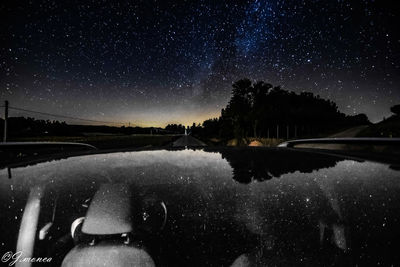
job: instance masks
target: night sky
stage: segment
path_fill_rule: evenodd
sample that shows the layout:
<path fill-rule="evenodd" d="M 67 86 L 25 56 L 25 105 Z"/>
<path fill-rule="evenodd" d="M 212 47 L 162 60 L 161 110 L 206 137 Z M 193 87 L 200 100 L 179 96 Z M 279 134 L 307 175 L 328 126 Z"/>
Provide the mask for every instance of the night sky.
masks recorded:
<path fill-rule="evenodd" d="M 169 123 L 190 124 L 218 116 L 230 97 L 232 82 L 244 77 L 271 83 L 296 92 L 309 91 L 336 102 L 341 110 L 347 114 L 364 113 L 374 122 L 390 115 L 389 107 L 400 102 L 400 39 L 397 25 L 399 10 L 391 1 L 300 0 L 278 1 L 153 1 L 59 1 L 2 1 L 0 5 L 0 101 L 8 99 L 11 106 L 52 113 L 105 121 L 126 122 L 141 126 L 164 126 Z M 13 110 L 11 116 L 41 116 Z M 72 120 L 65 120 L 71 123 L 79 123 Z"/>

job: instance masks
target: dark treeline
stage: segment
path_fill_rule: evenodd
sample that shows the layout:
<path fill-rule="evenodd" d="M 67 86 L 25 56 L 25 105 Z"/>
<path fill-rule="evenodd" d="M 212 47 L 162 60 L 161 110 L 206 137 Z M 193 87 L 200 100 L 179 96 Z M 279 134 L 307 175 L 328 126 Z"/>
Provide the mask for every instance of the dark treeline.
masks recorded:
<path fill-rule="evenodd" d="M 55 120 L 40 120 L 29 117 L 28 118 L 22 117 L 10 117 L 8 120 L 8 134 L 10 138 L 19 137 L 48 136 L 77 136 L 94 133 L 111 134 L 164 134 L 173 133 L 160 128 L 150 127 L 145 128 L 141 127 L 124 127 L 126 126 L 119 127 L 107 126 L 85 125 L 72 125 Z M 0 132 L 3 133 L 4 125 L 4 120 L 0 118 Z"/>
<path fill-rule="evenodd" d="M 34 136 L 40 136 L 45 134 L 60 135 L 65 135 L 67 136 L 72 134 L 71 128 L 64 122 L 53 120 L 54 121 L 46 120 L 40 120 L 28 117 L 29 118 L 21 117 L 8 117 L 8 133 L 9 137 Z M 0 129 L 3 133 L 4 125 L 4 120 L 0 118 Z"/>
<path fill-rule="evenodd" d="M 171 133 L 182 134 L 185 132 L 185 126 L 181 124 L 168 124 L 165 128 L 165 130 Z"/>
<path fill-rule="evenodd" d="M 121 134 L 125 135 L 134 134 L 183 134 L 185 131 L 185 127 L 181 124 L 170 124 L 165 127 L 165 129 L 157 127 L 129 127 L 123 126 L 119 127 L 99 125 L 73 125 L 55 120 L 41 120 L 29 117 L 10 117 L 8 120 L 8 134 L 9 138 L 20 137 L 56 136 L 79 136 L 89 134 Z M 4 120 L 0 118 L 0 132 L 2 135 L 4 128 Z"/>
<path fill-rule="evenodd" d="M 350 116 L 340 112 L 336 104 L 329 100 L 323 99 L 319 96 L 309 92 L 294 93 L 261 81 L 253 83 L 248 79 L 243 79 L 234 83 L 231 97 L 226 107 L 222 109 L 220 118 L 209 119 L 203 122 L 202 126 L 193 125 L 191 129 L 194 134 L 204 138 L 208 138 L 215 137 L 225 139 L 234 138 L 255 137 L 286 138 L 288 135 L 290 138 L 302 136 L 317 136 L 347 127 L 366 124 L 371 124 L 365 114 L 361 114 Z"/>

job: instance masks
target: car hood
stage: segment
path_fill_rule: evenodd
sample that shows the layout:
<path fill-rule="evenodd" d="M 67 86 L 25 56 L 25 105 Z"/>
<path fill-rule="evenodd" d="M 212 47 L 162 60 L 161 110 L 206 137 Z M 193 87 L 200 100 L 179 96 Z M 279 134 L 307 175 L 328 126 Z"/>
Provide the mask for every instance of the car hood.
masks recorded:
<path fill-rule="evenodd" d="M 399 172 L 388 165 L 366 161 L 360 161 L 322 154 L 303 152 L 287 149 L 237 148 L 239 149 L 159 150 L 87 155 L 45 162 L 29 166 L 0 170 L 1 236 L 3 250 L 14 246 L 19 224 L 25 203 L 31 189 L 39 185 L 56 197 L 63 211 L 61 217 L 70 222 L 69 214 L 74 214 L 88 198 L 92 197 L 101 184 L 125 183 L 134 186 L 135 195 L 143 196 L 147 194 L 155 196 L 166 204 L 169 214 L 167 225 L 160 244 L 164 242 L 175 249 L 168 252 L 169 262 L 185 265 L 195 263 L 225 265 L 233 262 L 236 257 L 244 253 L 256 255 L 261 252 L 279 250 L 268 258 L 277 265 L 283 252 L 289 262 L 297 262 L 301 254 L 307 258 L 317 257 L 320 264 L 325 262 L 316 249 L 321 245 L 321 229 L 331 229 L 335 233 L 335 225 L 350 233 L 341 235 L 332 241 L 340 252 L 352 251 L 358 255 L 357 260 L 396 261 L 395 249 L 393 236 L 399 236 L 398 224 L 400 211 L 400 189 Z M 383 249 L 387 250 L 385 258 L 379 252 Z"/>

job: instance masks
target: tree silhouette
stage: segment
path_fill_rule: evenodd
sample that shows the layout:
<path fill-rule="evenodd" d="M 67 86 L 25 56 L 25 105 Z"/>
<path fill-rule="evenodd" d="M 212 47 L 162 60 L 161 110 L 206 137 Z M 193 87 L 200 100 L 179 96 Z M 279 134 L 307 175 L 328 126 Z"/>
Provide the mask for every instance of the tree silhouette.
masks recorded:
<path fill-rule="evenodd" d="M 261 81 L 254 84 L 254 85 L 250 90 L 250 99 L 251 109 L 249 117 L 252 122 L 253 132 L 253 136 L 256 137 L 258 136 L 258 128 L 259 124 L 267 125 L 269 119 L 263 115 L 267 114 L 265 111 L 265 104 L 267 103 L 269 90 L 274 86 L 270 84 L 265 83 Z"/>
<path fill-rule="evenodd" d="M 319 96 L 309 92 L 302 92 L 299 94 L 285 90 L 278 86 L 274 87 L 273 85 L 260 81 L 253 83 L 248 79 L 244 78 L 233 83 L 232 95 L 226 107 L 221 110 L 221 115 L 218 119 L 208 120 L 203 123 L 203 131 L 201 131 L 205 137 L 216 136 L 223 138 L 230 138 L 234 137 L 240 140 L 244 137 L 252 136 L 255 137 L 264 137 L 269 136 L 270 130 L 282 128 L 295 128 L 300 127 L 302 136 L 312 135 L 316 135 L 349 126 L 365 124 L 369 123 L 368 119 L 365 114 L 360 114 L 353 116 L 347 116 L 339 111 L 337 105 L 332 101 L 324 99 Z"/>
<path fill-rule="evenodd" d="M 185 131 L 185 126 L 181 124 L 168 124 L 165 128 L 165 130 L 170 131 L 168 132 L 179 134 L 183 134 Z"/>
<path fill-rule="evenodd" d="M 245 133 L 247 127 L 249 114 L 251 110 L 251 104 L 249 96 L 250 96 L 250 92 L 252 84 L 249 79 L 243 79 L 238 81 L 233 84 L 232 96 L 224 112 L 225 115 L 228 120 L 231 120 L 233 127 L 234 135 L 237 139 L 246 136 L 246 131 Z"/>

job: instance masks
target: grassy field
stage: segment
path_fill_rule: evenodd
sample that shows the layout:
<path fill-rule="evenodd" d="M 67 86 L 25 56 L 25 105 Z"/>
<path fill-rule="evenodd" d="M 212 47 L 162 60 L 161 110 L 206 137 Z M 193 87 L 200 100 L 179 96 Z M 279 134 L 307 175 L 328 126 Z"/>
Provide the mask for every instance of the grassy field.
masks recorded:
<path fill-rule="evenodd" d="M 167 145 L 179 137 L 175 135 L 137 135 L 108 135 L 86 136 L 46 136 L 36 137 L 14 138 L 10 138 L 9 141 L 28 142 L 28 141 L 41 142 L 73 142 L 86 143 L 94 146 L 100 149 L 116 149 L 144 147 L 161 147 Z"/>

